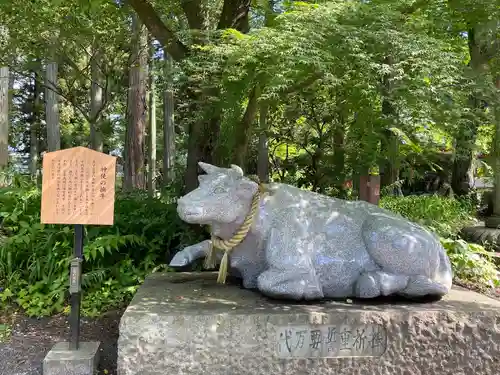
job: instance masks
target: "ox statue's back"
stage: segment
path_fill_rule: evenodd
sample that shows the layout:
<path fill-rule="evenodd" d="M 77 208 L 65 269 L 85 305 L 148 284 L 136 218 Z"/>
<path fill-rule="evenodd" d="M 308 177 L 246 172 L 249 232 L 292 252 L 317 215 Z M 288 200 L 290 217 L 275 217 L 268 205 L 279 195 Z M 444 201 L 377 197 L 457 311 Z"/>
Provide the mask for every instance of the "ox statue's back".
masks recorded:
<path fill-rule="evenodd" d="M 363 201 L 346 201 L 303 190 L 286 184 L 273 183 L 266 185 L 264 193 L 256 182 L 244 176 L 241 168 L 233 165 L 230 169 L 199 163 L 206 174 L 199 176 L 199 187 L 178 200 L 177 210 L 181 219 L 189 223 L 211 225 L 212 239 L 187 247 L 175 255 L 170 264 L 173 268 L 185 266 L 197 259 L 207 257 L 214 246 L 223 248 L 215 259 L 221 261 L 224 251 L 228 253 L 229 273 L 242 279 L 244 288 L 256 288 L 265 295 L 276 298 L 300 300 L 347 297 L 373 298 L 378 296 L 397 295 L 412 297 L 446 295 L 452 286 L 451 264 L 438 238 L 426 229 L 384 209 Z M 234 242 L 236 233 L 240 233 L 240 238 Z"/>

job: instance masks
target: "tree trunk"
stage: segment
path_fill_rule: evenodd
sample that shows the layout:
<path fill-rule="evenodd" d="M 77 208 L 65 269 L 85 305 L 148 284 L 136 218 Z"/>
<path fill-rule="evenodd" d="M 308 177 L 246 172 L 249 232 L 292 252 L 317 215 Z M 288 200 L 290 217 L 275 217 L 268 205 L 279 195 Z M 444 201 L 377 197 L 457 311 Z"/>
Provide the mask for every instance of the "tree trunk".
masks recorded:
<path fill-rule="evenodd" d="M 221 112 L 217 108 L 206 118 L 192 125 L 190 129 L 189 137 L 193 136 L 196 139 L 189 139 L 188 144 L 188 152 L 187 165 L 185 177 L 185 188 L 186 192 L 194 190 L 198 185 L 198 161 L 203 161 L 209 163 L 213 163 L 218 160 L 217 151 L 217 146 L 220 135 Z M 218 30 L 229 28 L 233 28 L 241 32 L 245 33 L 249 31 L 249 16 L 250 0 L 224 0 L 223 7 L 217 27 Z M 202 93 L 203 96 L 220 96 L 217 88 Z M 236 151 L 236 160 L 239 164 L 243 163 L 240 151 Z M 241 165 L 242 169 L 245 166 Z"/>
<path fill-rule="evenodd" d="M 9 105 L 9 118 L 8 120 L 10 125 L 11 121 L 11 117 L 12 113 L 11 114 L 12 109 L 13 93 L 15 80 L 15 76 L 13 71 L 11 69 L 9 72 L 9 82 L 8 91 L 9 99 L 8 97 Z"/>
<path fill-rule="evenodd" d="M 258 109 L 258 101 L 260 94 L 259 88 L 257 83 L 252 89 L 249 96 L 249 100 L 244 115 L 242 119 L 241 124 L 236 133 L 235 156 L 235 161 L 243 170 L 246 167 L 245 162 L 247 158 L 247 151 L 252 129 L 252 126 L 256 116 Z"/>
<path fill-rule="evenodd" d="M 218 26 L 218 29 L 234 28 L 244 33 L 248 32 L 250 28 L 249 21 L 249 11 L 251 0 L 224 0 L 223 6 Z"/>
<path fill-rule="evenodd" d="M 9 123 L 9 67 L 0 67 L 0 169 L 4 166 L 8 164 L 8 145 Z"/>
<path fill-rule="evenodd" d="M 45 109 L 47 133 L 47 146 L 49 152 L 60 150 L 61 146 L 60 124 L 59 113 L 59 107 L 58 102 L 59 96 L 57 93 L 58 64 L 55 60 L 47 63 L 46 67 L 45 98 Z"/>
<path fill-rule="evenodd" d="M 260 180 L 265 183 L 268 183 L 270 179 L 269 172 L 269 149 L 268 142 L 269 128 L 270 128 L 268 120 L 269 107 L 269 103 L 262 101 L 259 110 L 259 126 L 260 130 L 258 146 L 257 174 Z M 275 0 L 268 0 L 267 6 L 265 8 L 265 26 L 270 27 L 275 17 L 274 8 L 275 4 Z"/>
<path fill-rule="evenodd" d="M 493 153 L 492 157 L 493 173 L 495 179 L 493 187 L 493 214 L 494 220 L 486 220 L 486 226 L 494 227 L 496 228 L 500 222 L 500 100 L 499 96 L 500 90 L 500 77 L 496 77 L 495 84 L 497 90 L 497 94 L 495 98 L 494 106 L 495 114 L 495 133 L 493 139 Z"/>
<path fill-rule="evenodd" d="M 379 166 L 381 187 L 386 187 L 394 184 L 399 179 L 399 169 L 397 165 L 397 160 L 399 152 L 399 144 L 398 139 L 395 135 L 389 128 L 396 125 L 395 122 L 395 110 L 392 101 L 390 75 L 386 74 L 383 78 L 382 87 L 382 115 L 386 122 L 386 127 L 382 130 L 381 151 L 384 157 Z M 389 65 L 393 65 L 393 60 L 391 56 L 389 56 L 385 59 L 385 63 Z"/>
<path fill-rule="evenodd" d="M 189 49 L 177 38 L 175 33 L 167 27 L 155 10 L 153 6 L 146 0 L 128 0 L 127 2 L 131 5 L 142 22 L 146 25 L 150 32 L 161 44 L 175 60 L 179 61 L 183 59 L 188 55 Z"/>
<path fill-rule="evenodd" d="M 148 162 L 149 166 L 148 173 L 148 188 L 150 196 L 154 196 L 156 189 L 155 183 L 156 169 L 156 108 L 155 85 L 154 68 L 153 70 L 154 62 L 154 48 L 151 43 L 150 49 L 149 78 L 149 133 Z"/>
<path fill-rule="evenodd" d="M 470 191 L 473 181 L 473 173 L 472 169 L 473 157 L 473 150 L 477 134 L 477 125 L 474 120 L 471 120 L 469 129 L 462 129 L 460 134 L 455 139 L 455 150 L 453 160 L 451 186 L 454 194 L 461 196 L 467 195 Z"/>
<path fill-rule="evenodd" d="M 382 149 L 385 154 L 385 160 L 380 164 L 381 186 L 386 187 L 392 185 L 398 181 L 399 177 L 398 159 L 399 149 L 399 143 L 398 139 L 392 131 L 388 130 L 384 130 L 383 133 L 382 145 Z"/>
<path fill-rule="evenodd" d="M 132 51 L 130 65 L 128 102 L 127 114 L 128 120 L 126 132 L 125 146 L 124 179 L 124 190 L 145 189 L 145 134 L 147 114 L 146 101 L 147 92 L 146 85 L 148 76 L 147 71 L 148 50 L 147 45 L 148 37 L 147 30 L 135 14 L 132 23 Z"/>
<path fill-rule="evenodd" d="M 268 132 L 269 130 L 267 118 L 269 106 L 267 102 L 261 102 L 260 106 L 259 121 L 260 129 L 258 149 L 257 174 L 261 182 L 265 183 L 269 182 L 269 159 L 268 136 Z"/>
<path fill-rule="evenodd" d="M 39 143 L 39 136 L 41 121 L 41 99 L 40 97 L 41 93 L 41 89 L 40 84 L 37 78 L 38 71 L 34 71 L 34 78 L 33 101 L 32 115 L 30 127 L 30 159 L 29 166 L 30 172 L 32 179 L 36 181 L 38 176 Z M 37 64 L 37 68 L 39 69 L 41 65 Z"/>
<path fill-rule="evenodd" d="M 101 61 L 101 51 L 96 47 L 94 46 L 91 63 L 91 80 L 90 105 L 90 140 L 91 148 L 99 152 L 103 152 L 103 137 L 100 124 L 100 114 L 102 110 L 103 104 L 102 74 L 101 73 L 99 64 Z"/>
<path fill-rule="evenodd" d="M 467 115 L 471 117 L 465 120 L 468 125 L 467 129 L 461 129 L 455 139 L 455 149 L 452 170 L 451 186 L 454 194 L 461 196 L 467 195 L 470 192 L 473 181 L 472 165 L 473 159 L 473 152 L 476 140 L 479 124 L 474 112 L 478 111 L 480 106 L 480 102 L 474 93 L 472 93 L 469 100 L 471 113 Z M 470 29 L 468 33 L 468 43 L 470 58 L 470 66 L 478 80 L 484 73 L 486 62 L 482 51 L 475 38 L 476 34 L 474 29 Z"/>
<path fill-rule="evenodd" d="M 171 183 L 175 180 L 175 141 L 174 106 L 173 92 L 172 75 L 173 64 L 172 59 L 165 49 L 164 52 L 164 58 L 165 70 L 164 75 L 167 79 L 167 83 L 163 98 L 164 122 L 164 137 L 163 166 L 164 184 L 167 185 Z"/>
<path fill-rule="evenodd" d="M 210 163 L 209 158 L 201 156 L 204 143 L 202 140 L 203 128 L 199 121 L 189 123 L 188 130 L 187 155 L 186 170 L 184 178 L 185 190 L 185 194 L 195 189 L 198 185 L 198 161 L 202 161 Z"/>
<path fill-rule="evenodd" d="M 333 138 L 334 144 L 334 156 L 333 154 L 334 162 L 333 172 L 335 179 L 336 183 L 336 187 L 339 191 L 340 197 L 343 198 L 346 196 L 345 191 L 345 157 L 346 159 L 345 150 L 345 128 L 344 119 L 340 117 L 339 121 L 334 130 Z"/>
<path fill-rule="evenodd" d="M 189 125 L 188 132 L 187 162 L 185 176 L 184 180 L 185 184 L 185 193 L 192 191 L 198 186 L 198 162 L 201 161 L 208 163 L 213 163 L 217 160 L 216 151 L 216 147 L 220 133 L 220 128 L 221 114 L 217 109 L 210 115 L 203 119 L 194 122 Z M 201 96 L 219 95 L 212 90 L 209 92 L 204 92 Z M 193 101 L 204 102 L 199 98 L 193 98 Z"/>
<path fill-rule="evenodd" d="M 500 113 L 497 113 L 496 116 L 497 117 L 495 126 L 494 145 L 493 163 L 494 171 L 494 188 L 493 211 L 493 215 L 499 217 L 500 217 Z M 497 109 L 497 112 L 500 112 L 500 109 Z"/>
<path fill-rule="evenodd" d="M 198 161 L 211 162 L 214 158 L 214 147 L 219 137 L 221 112 L 216 110 L 212 113 L 211 117 L 202 120 L 190 125 L 188 133 L 188 152 L 185 179 L 185 191 L 189 192 L 197 187 Z M 176 61 L 181 61 L 189 54 L 189 50 L 163 22 L 151 4 L 146 0 L 127 0 L 153 35 Z M 249 29 L 249 16 L 250 0 L 224 0 L 223 6 L 217 28 L 220 29 L 233 28 L 246 33 Z M 191 30 L 199 29 L 200 25 L 204 25 L 202 14 L 202 2 L 196 0 L 182 4 Z M 218 96 L 217 90 L 212 90 L 208 95 Z M 199 96 L 197 102 L 203 102 Z M 207 95 L 205 91 L 201 96 Z"/>

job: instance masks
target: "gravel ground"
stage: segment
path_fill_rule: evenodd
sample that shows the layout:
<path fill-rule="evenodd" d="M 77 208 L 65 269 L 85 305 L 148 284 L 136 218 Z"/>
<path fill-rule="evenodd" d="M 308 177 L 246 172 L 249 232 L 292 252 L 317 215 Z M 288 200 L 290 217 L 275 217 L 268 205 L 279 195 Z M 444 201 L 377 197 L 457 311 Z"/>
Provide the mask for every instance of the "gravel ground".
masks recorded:
<path fill-rule="evenodd" d="M 66 316 L 57 316 L 49 318 L 35 319 L 17 315 L 0 317 L 0 323 L 6 323 L 12 326 L 11 336 L 8 341 L 0 344 L 0 375 L 42 375 L 42 361 L 55 343 L 68 340 L 69 334 L 69 324 Z M 99 375 L 116 375 L 117 342 L 119 321 L 123 311 L 108 312 L 102 317 L 95 319 L 82 318 L 81 329 L 81 341 L 101 341 L 100 352 Z"/>

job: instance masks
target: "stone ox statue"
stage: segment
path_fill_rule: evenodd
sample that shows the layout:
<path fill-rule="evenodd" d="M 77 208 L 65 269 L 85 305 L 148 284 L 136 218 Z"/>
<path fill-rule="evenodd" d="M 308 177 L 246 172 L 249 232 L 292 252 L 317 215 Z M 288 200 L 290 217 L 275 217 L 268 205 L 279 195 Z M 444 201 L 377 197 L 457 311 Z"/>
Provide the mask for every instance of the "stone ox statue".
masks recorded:
<path fill-rule="evenodd" d="M 216 253 L 215 261 L 220 259 L 225 250 L 229 273 L 242 279 L 244 288 L 257 288 L 261 293 L 270 297 L 294 300 L 349 297 L 372 298 L 379 296 L 398 295 L 409 297 L 432 296 L 441 297 L 451 289 L 452 275 L 450 262 L 437 237 L 425 229 L 401 217 L 367 202 L 340 200 L 279 183 L 267 184 L 264 193 L 257 183 L 243 175 L 242 169 L 234 165 L 227 169 L 203 163 L 198 164 L 207 173 L 199 176 L 199 187 L 178 200 L 177 212 L 184 222 L 212 226 L 212 239 L 187 247 L 175 255 L 170 263 L 171 267 L 181 267 L 209 255 L 214 245 L 224 250 Z M 240 233 L 240 238 L 233 241 L 236 233 Z M 247 229 L 240 230 L 246 223 Z"/>

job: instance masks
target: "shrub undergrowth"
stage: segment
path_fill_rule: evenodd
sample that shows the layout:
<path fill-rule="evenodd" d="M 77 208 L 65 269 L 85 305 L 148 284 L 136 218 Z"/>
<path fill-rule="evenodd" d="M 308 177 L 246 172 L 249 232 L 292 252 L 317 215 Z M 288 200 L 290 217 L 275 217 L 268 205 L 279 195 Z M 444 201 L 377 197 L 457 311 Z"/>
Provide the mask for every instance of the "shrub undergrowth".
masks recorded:
<path fill-rule="evenodd" d="M 450 238 L 457 238 L 458 233 L 464 226 L 473 221 L 474 211 L 474 205 L 467 199 L 454 199 L 433 195 L 421 195 L 419 196 L 409 196 L 403 197 L 385 196 L 380 201 L 380 206 L 398 214 L 412 221 L 420 224 L 428 228 L 441 237 Z"/>
<path fill-rule="evenodd" d="M 126 304 L 130 299 L 147 274 L 160 269 L 169 269 L 166 265 L 171 255 L 185 246 L 201 240 L 200 234 L 196 234 L 177 217 L 174 193 L 166 191 L 158 198 L 149 197 L 145 192 L 121 193 L 117 194 L 115 206 L 115 225 L 107 227 L 87 226 L 85 230 L 82 313 L 88 316 L 96 316 L 105 311 Z M 16 303 L 30 316 L 43 316 L 69 311 L 68 298 L 69 265 L 73 252 L 74 232 L 72 226 L 40 224 L 40 190 L 29 180 L 17 177 L 11 179 L 9 187 L 0 188 L 0 308 Z M 431 196 L 402 197 L 384 197 L 381 201 L 381 206 L 426 226 L 438 234 L 451 259 L 456 277 L 485 286 L 498 285 L 496 268 L 489 255 L 481 246 L 466 243 L 458 238 L 457 234 L 461 227 L 471 220 L 472 206 L 469 202 Z"/>
<path fill-rule="evenodd" d="M 181 248 L 198 240 L 189 227 L 177 217 L 174 198 L 168 192 L 160 198 L 151 198 L 141 191 L 125 194 L 117 194 L 115 205 L 115 222 L 113 226 L 87 226 L 85 229 L 82 314 L 92 316 L 97 315 L 104 310 L 119 306 L 128 301 L 147 274 L 158 268 L 164 268 L 169 256 Z M 74 231 L 72 226 L 40 224 L 40 190 L 28 180 L 17 179 L 10 187 L 0 189 L 0 306 L 16 302 L 29 316 L 43 316 L 68 310 L 67 304 L 70 260 L 73 256 Z"/>

